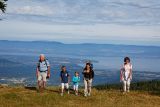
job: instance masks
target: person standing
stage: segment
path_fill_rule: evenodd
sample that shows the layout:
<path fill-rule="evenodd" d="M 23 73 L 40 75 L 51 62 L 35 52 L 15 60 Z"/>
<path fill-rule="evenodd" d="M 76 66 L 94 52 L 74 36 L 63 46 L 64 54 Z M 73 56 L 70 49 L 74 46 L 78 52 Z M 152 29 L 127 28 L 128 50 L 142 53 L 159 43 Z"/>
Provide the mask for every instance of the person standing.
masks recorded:
<path fill-rule="evenodd" d="M 121 69 L 120 75 L 120 79 L 123 83 L 123 93 L 131 91 L 130 90 L 130 83 L 132 79 L 132 65 L 129 57 L 125 57 L 124 59 L 124 63 Z"/>
<path fill-rule="evenodd" d="M 82 73 L 84 77 L 84 87 L 85 85 L 84 94 L 85 98 L 86 97 L 91 95 L 91 91 L 92 83 L 94 76 L 94 72 L 92 68 L 90 63 L 86 63 L 86 65 Z"/>
<path fill-rule="evenodd" d="M 72 79 L 73 85 L 73 89 L 75 92 L 76 97 L 78 94 L 78 90 L 80 79 L 79 72 L 75 72 L 75 74 Z"/>
<path fill-rule="evenodd" d="M 41 54 L 39 58 L 39 61 L 37 65 L 36 74 L 38 81 L 38 88 L 41 89 L 41 88 L 44 89 L 46 88 L 46 78 L 50 78 L 50 65 L 48 60 L 46 59 L 44 54 Z"/>
<path fill-rule="evenodd" d="M 61 87 L 61 96 L 63 96 L 64 90 L 67 89 L 69 95 L 70 91 L 69 93 L 69 88 L 70 76 L 67 70 L 66 71 L 66 66 L 62 66 L 61 69 L 60 75 Z"/>

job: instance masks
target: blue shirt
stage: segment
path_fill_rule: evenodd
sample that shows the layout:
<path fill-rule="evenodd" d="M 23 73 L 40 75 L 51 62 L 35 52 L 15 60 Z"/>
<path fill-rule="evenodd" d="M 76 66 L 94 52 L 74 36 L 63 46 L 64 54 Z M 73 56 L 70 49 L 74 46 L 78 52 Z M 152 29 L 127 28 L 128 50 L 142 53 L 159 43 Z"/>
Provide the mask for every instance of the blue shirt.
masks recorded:
<path fill-rule="evenodd" d="M 80 77 L 78 76 L 74 76 L 72 79 L 72 81 L 74 85 L 78 85 L 78 84 L 80 81 Z"/>
<path fill-rule="evenodd" d="M 61 83 L 68 83 L 68 80 L 69 74 L 66 70 L 65 72 L 61 71 L 60 74 L 61 79 Z"/>

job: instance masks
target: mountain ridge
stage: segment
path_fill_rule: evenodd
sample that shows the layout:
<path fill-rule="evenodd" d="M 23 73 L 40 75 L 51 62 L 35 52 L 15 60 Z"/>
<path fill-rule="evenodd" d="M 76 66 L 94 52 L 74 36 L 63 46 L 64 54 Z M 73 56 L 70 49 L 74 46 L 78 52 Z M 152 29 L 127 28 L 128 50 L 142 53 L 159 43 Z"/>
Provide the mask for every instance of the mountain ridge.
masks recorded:
<path fill-rule="evenodd" d="M 45 41 L 41 40 L 31 41 L 27 41 L 13 40 L 0 40 L 0 43 L 37 43 L 38 44 L 39 43 L 50 44 L 65 45 L 103 45 L 118 46 L 129 46 L 144 47 L 160 47 L 160 46 L 156 46 L 152 45 L 153 46 L 145 45 L 133 45 L 127 44 L 129 45 L 125 44 L 115 44 L 101 43 L 103 44 L 99 43 L 66 43 L 55 41 L 47 41 L 43 40 Z"/>

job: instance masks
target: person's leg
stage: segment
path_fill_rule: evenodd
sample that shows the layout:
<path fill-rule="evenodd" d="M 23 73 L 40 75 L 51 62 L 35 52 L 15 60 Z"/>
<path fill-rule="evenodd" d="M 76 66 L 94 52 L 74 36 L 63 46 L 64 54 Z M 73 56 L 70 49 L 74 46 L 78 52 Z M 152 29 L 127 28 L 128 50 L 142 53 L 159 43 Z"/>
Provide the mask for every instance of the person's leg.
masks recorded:
<path fill-rule="evenodd" d="M 127 81 L 123 80 L 123 91 L 126 92 L 126 82 Z"/>
<path fill-rule="evenodd" d="M 91 92 L 92 83 L 92 79 L 91 78 L 88 82 L 88 96 L 90 96 Z"/>
<path fill-rule="evenodd" d="M 74 84 L 73 87 L 73 89 L 76 95 L 76 84 Z"/>
<path fill-rule="evenodd" d="M 40 73 L 38 76 L 38 82 L 37 86 L 38 84 L 38 89 L 42 88 L 41 87 L 41 85 L 42 77 Z"/>
<path fill-rule="evenodd" d="M 43 72 L 42 74 L 43 82 L 43 89 L 47 88 L 46 87 L 46 81 L 47 73 Z"/>
<path fill-rule="evenodd" d="M 76 88 L 75 83 L 73 86 L 73 89 L 75 92 Z"/>
<path fill-rule="evenodd" d="M 41 80 L 38 80 L 38 89 L 42 88 L 41 87 Z"/>
<path fill-rule="evenodd" d="M 63 96 L 64 90 L 64 83 L 61 83 L 61 96 Z"/>
<path fill-rule="evenodd" d="M 67 83 L 65 83 L 65 86 L 67 90 L 68 94 L 70 94 L 69 89 L 69 84 Z"/>
<path fill-rule="evenodd" d="M 127 86 L 127 92 L 131 91 L 130 90 L 130 80 L 128 80 L 126 84 Z"/>
<path fill-rule="evenodd" d="M 46 89 L 46 81 L 43 81 L 43 89 Z"/>
<path fill-rule="evenodd" d="M 78 94 L 78 84 L 76 84 L 76 88 L 74 89 L 76 89 L 75 92 L 77 96 Z"/>
<path fill-rule="evenodd" d="M 84 92 L 84 96 L 88 96 L 87 95 L 88 91 L 87 93 L 88 87 L 88 85 L 86 80 L 84 78 L 84 87 L 85 85 Z"/>

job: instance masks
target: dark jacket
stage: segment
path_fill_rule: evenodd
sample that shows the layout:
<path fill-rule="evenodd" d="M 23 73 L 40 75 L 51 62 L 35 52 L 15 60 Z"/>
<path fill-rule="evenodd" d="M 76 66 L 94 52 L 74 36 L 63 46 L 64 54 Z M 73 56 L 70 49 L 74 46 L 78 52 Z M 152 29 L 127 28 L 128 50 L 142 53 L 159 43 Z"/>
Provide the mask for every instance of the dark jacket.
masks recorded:
<path fill-rule="evenodd" d="M 85 69 L 82 74 L 84 75 L 84 79 L 89 79 L 89 80 L 94 78 L 94 71 L 92 70 L 89 72 L 85 72 L 84 73 Z"/>

